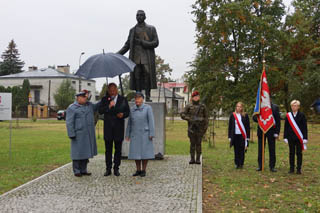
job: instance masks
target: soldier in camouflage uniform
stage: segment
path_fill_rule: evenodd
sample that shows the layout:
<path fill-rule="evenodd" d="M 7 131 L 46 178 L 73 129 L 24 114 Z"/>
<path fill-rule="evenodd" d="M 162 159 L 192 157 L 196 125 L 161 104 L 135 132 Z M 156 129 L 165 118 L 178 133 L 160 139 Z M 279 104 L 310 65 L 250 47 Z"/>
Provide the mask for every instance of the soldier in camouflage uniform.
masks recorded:
<path fill-rule="evenodd" d="M 208 126 L 208 114 L 205 105 L 200 103 L 200 96 L 198 91 L 194 91 L 192 94 L 192 103 L 188 104 L 185 108 L 183 112 L 181 114 L 181 118 L 188 121 L 188 136 L 190 139 L 190 151 L 191 159 L 189 163 L 190 164 L 201 164 L 200 160 L 201 152 L 201 144 L 202 138 L 206 131 Z M 195 158 L 195 151 L 196 153 L 196 161 Z"/>

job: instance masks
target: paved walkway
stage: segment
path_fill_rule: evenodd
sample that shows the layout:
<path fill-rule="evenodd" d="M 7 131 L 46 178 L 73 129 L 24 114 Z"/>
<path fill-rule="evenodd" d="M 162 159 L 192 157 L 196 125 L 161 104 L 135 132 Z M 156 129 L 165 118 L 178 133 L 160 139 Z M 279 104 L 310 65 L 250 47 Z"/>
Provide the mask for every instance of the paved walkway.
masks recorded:
<path fill-rule="evenodd" d="M 123 160 L 120 169 L 121 176 L 115 177 L 114 175 L 107 177 L 102 176 L 105 169 L 104 156 L 100 155 L 91 160 L 88 166 L 88 170 L 93 173 L 92 176 L 86 176 L 79 178 L 73 176 L 70 163 L 15 189 L 7 193 L 3 194 L 0 198 L 0 212 L 71 212 L 140 212 L 202 212 L 202 170 L 200 165 L 188 165 L 188 156 L 167 156 L 163 161 L 149 161 L 147 176 L 143 178 L 130 176 L 135 172 L 135 166 L 134 161 Z"/>

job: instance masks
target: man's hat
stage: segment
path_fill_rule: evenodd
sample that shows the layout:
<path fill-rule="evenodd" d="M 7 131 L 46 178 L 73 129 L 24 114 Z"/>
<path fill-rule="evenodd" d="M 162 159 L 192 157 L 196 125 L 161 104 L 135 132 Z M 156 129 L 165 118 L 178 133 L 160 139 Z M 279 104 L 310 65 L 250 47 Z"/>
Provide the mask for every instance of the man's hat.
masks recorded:
<path fill-rule="evenodd" d="M 84 96 L 89 93 L 89 91 L 84 89 L 85 90 L 83 90 L 76 94 L 77 98 L 79 96 Z"/>
<path fill-rule="evenodd" d="M 195 96 L 199 96 L 200 95 L 198 91 L 194 91 L 191 96 L 194 97 Z"/>
<path fill-rule="evenodd" d="M 144 96 L 143 93 L 139 92 L 136 92 L 134 97 L 137 98 L 138 97 L 142 97 L 144 100 Z"/>

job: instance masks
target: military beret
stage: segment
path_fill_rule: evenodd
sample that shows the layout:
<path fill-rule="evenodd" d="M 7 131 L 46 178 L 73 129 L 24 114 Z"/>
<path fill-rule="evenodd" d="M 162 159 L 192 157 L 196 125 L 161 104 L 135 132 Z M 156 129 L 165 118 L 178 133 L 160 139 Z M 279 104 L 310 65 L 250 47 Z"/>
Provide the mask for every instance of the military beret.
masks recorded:
<path fill-rule="evenodd" d="M 200 95 L 198 91 L 194 91 L 191 96 L 194 97 L 195 96 L 199 96 Z"/>

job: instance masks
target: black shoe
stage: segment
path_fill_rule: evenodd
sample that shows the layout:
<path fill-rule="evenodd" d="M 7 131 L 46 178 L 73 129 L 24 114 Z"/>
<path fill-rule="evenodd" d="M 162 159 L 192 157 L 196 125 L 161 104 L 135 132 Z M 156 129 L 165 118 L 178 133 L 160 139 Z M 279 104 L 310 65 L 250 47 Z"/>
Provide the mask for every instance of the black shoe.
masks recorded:
<path fill-rule="evenodd" d="M 86 172 L 85 173 L 81 173 L 81 175 L 87 176 L 91 176 L 92 173 Z"/>
<path fill-rule="evenodd" d="M 288 173 L 292 173 L 290 174 L 295 173 L 293 172 L 295 171 L 290 169 Z"/>
<path fill-rule="evenodd" d="M 201 162 L 202 161 L 198 160 L 194 163 L 199 164 L 201 164 Z"/>
<path fill-rule="evenodd" d="M 77 177 L 81 177 L 83 175 L 81 173 L 80 173 L 73 174 Z"/>
<path fill-rule="evenodd" d="M 272 172 L 276 172 L 278 171 L 274 168 L 270 168 L 270 171 Z"/>
<path fill-rule="evenodd" d="M 189 164 L 195 164 L 196 163 L 195 160 L 191 160 L 190 159 Z"/>
<path fill-rule="evenodd" d="M 145 177 L 146 175 L 146 171 L 142 170 L 140 173 L 140 177 Z"/>
<path fill-rule="evenodd" d="M 120 176 L 119 170 L 114 170 L 114 175 L 116 176 Z"/>
<path fill-rule="evenodd" d="M 302 174 L 301 171 L 302 170 L 297 170 L 296 174 Z"/>
<path fill-rule="evenodd" d="M 240 165 L 239 168 L 242 169 L 243 169 L 243 165 Z"/>
<path fill-rule="evenodd" d="M 142 171 L 137 171 L 131 176 L 140 176 L 141 172 Z"/>
<path fill-rule="evenodd" d="M 112 174 L 111 170 L 107 170 L 104 174 L 104 176 L 110 176 Z"/>
<path fill-rule="evenodd" d="M 258 171 L 262 171 L 262 168 L 259 167 L 255 170 Z"/>

